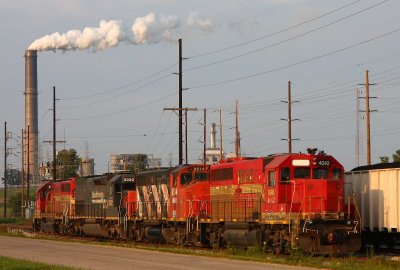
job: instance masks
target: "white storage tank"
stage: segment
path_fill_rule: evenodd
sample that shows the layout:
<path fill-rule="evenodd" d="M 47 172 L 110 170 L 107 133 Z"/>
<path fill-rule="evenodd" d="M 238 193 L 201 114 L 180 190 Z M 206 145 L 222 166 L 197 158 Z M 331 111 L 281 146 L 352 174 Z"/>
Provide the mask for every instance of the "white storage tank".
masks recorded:
<path fill-rule="evenodd" d="M 376 169 L 345 172 L 345 196 L 351 195 L 354 192 L 357 196 L 357 203 L 360 210 L 363 231 L 400 232 L 400 168 L 389 168 L 385 169 Z"/>
<path fill-rule="evenodd" d="M 92 158 L 82 158 L 81 161 L 80 176 L 90 176 L 94 175 L 94 159 Z"/>

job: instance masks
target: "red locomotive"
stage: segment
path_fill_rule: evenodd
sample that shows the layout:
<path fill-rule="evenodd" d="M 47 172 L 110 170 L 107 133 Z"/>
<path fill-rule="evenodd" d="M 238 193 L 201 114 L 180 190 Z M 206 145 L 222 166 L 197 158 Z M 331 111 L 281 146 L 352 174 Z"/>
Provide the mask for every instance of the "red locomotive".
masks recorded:
<path fill-rule="evenodd" d="M 352 198 L 344 198 L 343 166 L 332 157 L 323 153 L 315 154 L 313 150 L 310 154 L 286 154 L 274 155 L 263 158 L 242 158 L 226 160 L 217 165 L 211 166 L 210 177 L 211 186 L 210 191 L 211 214 L 208 223 L 211 242 L 236 246 L 260 245 L 278 252 L 284 251 L 286 247 L 299 248 L 304 251 L 315 254 L 347 254 L 358 250 L 361 245 L 359 216 L 347 207 L 351 203 Z"/>
<path fill-rule="evenodd" d="M 45 184 L 37 190 L 38 206 L 34 219 L 35 229 L 105 237 L 126 238 L 134 241 L 165 242 L 173 244 L 193 244 L 207 246 L 260 246 L 267 250 L 283 252 L 288 248 L 298 248 L 311 254 L 347 254 L 358 250 L 361 244 L 359 215 L 351 197 L 344 197 L 343 166 L 331 156 L 311 150 L 309 154 L 281 154 L 260 158 L 230 158 L 213 165 L 194 164 L 130 174 L 107 175 L 73 179 L 61 182 Z"/>

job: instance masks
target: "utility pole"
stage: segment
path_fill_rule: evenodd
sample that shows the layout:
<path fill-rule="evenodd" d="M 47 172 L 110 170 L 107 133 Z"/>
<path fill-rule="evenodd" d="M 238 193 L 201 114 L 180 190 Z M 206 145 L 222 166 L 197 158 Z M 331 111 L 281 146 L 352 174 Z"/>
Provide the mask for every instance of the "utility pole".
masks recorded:
<path fill-rule="evenodd" d="M 53 140 L 51 141 L 43 141 L 44 143 L 48 143 L 52 144 L 53 148 L 53 163 L 52 173 L 53 181 L 56 181 L 56 144 L 59 143 L 65 143 L 65 140 L 59 141 L 56 140 L 56 120 L 57 122 L 56 115 L 56 89 L 54 85 L 53 88 Z"/>
<path fill-rule="evenodd" d="M 183 163 L 182 143 L 182 95 L 183 88 L 182 81 L 182 63 L 183 59 L 182 54 L 182 39 L 177 40 L 179 41 L 179 112 L 178 110 L 179 125 L 179 165 L 182 165 Z"/>
<path fill-rule="evenodd" d="M 55 86 L 53 86 L 53 181 L 57 180 L 56 179 L 56 93 Z"/>
<path fill-rule="evenodd" d="M 370 71 L 366 70 L 365 77 L 365 84 L 359 84 L 361 85 L 365 85 L 366 93 L 365 100 L 366 98 L 366 111 L 365 109 L 366 115 L 366 127 L 367 147 L 367 165 L 371 165 L 371 149 L 370 130 L 370 112 L 375 112 L 378 110 L 370 110 L 369 101 L 372 98 L 377 98 L 375 97 L 370 97 L 369 94 L 369 86 L 376 85 L 374 84 L 370 84 L 369 81 L 369 72 Z"/>
<path fill-rule="evenodd" d="M 220 160 L 222 160 L 223 156 L 223 150 L 222 145 L 223 147 L 222 138 L 222 111 L 220 108 L 219 112 L 219 116 L 220 128 Z"/>
<path fill-rule="evenodd" d="M 4 218 L 8 217 L 7 216 L 7 138 L 7 122 L 5 122 L 4 125 Z"/>
<path fill-rule="evenodd" d="M 185 116 L 186 122 L 185 120 L 186 132 L 186 163 L 188 163 L 187 144 L 187 115 L 188 111 L 197 111 L 197 108 L 164 108 L 164 110 L 177 111 L 178 111 L 178 115 L 181 120 L 182 111 L 185 111 Z M 182 129 L 180 132 L 179 141 L 179 145 L 181 146 L 179 155 L 180 161 L 179 160 L 179 165 L 182 165 L 183 163 L 183 159 L 181 159 L 182 152 L 181 154 L 182 148 L 181 150 L 182 146 Z M 182 125 L 179 126 L 182 127 Z"/>
<path fill-rule="evenodd" d="M 206 129 L 207 125 L 206 118 L 206 109 L 204 109 L 204 124 L 203 135 L 204 139 L 203 150 L 203 163 L 205 166 L 206 162 Z"/>
<path fill-rule="evenodd" d="M 366 70 L 365 80 L 366 80 L 365 84 L 366 88 L 366 113 L 367 131 L 366 129 L 367 137 L 367 164 L 370 165 L 371 165 L 371 153 L 370 134 L 370 117 L 369 98 L 369 78 L 368 74 L 369 72 L 370 71 Z"/>
<path fill-rule="evenodd" d="M 356 167 L 360 166 L 359 165 L 359 159 L 360 149 L 359 145 L 360 143 L 359 136 L 360 138 L 359 120 L 359 91 L 360 90 L 356 89 L 356 127 L 355 146 L 355 151 Z"/>
<path fill-rule="evenodd" d="M 183 165 L 183 150 L 182 143 L 183 145 L 182 117 L 182 111 L 183 107 L 182 102 L 182 94 L 183 90 L 187 90 L 187 88 L 183 89 L 183 71 L 182 66 L 183 60 L 187 59 L 188 58 L 183 58 L 182 53 L 182 39 L 178 39 L 179 47 L 179 61 L 178 59 L 179 65 L 179 72 L 177 73 L 172 73 L 179 76 L 179 85 L 178 89 L 179 95 L 179 109 L 180 109 L 178 113 L 178 123 L 179 129 L 178 127 L 179 132 L 178 141 L 179 141 L 178 145 L 179 151 L 179 159 L 178 161 L 179 165 Z"/>
<path fill-rule="evenodd" d="M 24 165 L 25 167 L 24 154 L 24 138 L 25 134 L 24 133 L 24 129 L 22 129 L 21 132 L 21 183 L 22 187 L 21 198 L 21 217 L 24 217 L 24 192 L 25 186 L 24 188 L 25 176 L 25 172 Z"/>
<path fill-rule="evenodd" d="M 292 140 L 291 123 L 292 119 L 291 118 L 291 81 L 288 81 L 288 146 L 289 154 L 293 153 L 292 152 Z"/>
<path fill-rule="evenodd" d="M 187 110 L 185 113 L 185 158 L 186 162 L 184 163 L 189 164 L 188 159 L 188 131 L 187 114 Z"/>
<path fill-rule="evenodd" d="M 239 156 L 239 139 L 238 122 L 238 100 L 236 100 L 235 118 L 235 155 L 237 159 Z"/>
<path fill-rule="evenodd" d="M 296 102 L 298 101 L 293 101 L 292 103 L 291 94 L 291 81 L 288 81 L 288 100 L 286 101 L 282 101 L 283 103 L 287 103 L 288 105 L 288 118 L 286 119 L 280 119 L 288 122 L 288 138 L 286 139 L 281 139 L 283 140 L 287 140 L 288 142 L 288 153 L 291 154 L 292 152 L 292 141 L 295 140 L 300 140 L 298 139 L 292 139 L 292 124 L 291 126 L 292 121 L 297 121 L 300 119 L 292 119 L 291 104 Z"/>

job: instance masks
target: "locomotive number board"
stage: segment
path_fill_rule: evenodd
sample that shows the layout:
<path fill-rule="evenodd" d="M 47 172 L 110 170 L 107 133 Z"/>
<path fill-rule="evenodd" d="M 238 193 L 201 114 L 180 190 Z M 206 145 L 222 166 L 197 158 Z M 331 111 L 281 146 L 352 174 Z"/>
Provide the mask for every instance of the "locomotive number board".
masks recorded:
<path fill-rule="evenodd" d="M 193 169 L 191 169 L 195 172 L 200 171 L 205 171 L 206 169 L 206 167 L 193 167 Z"/>
<path fill-rule="evenodd" d="M 123 182 L 135 182 L 135 178 L 133 177 L 124 177 L 123 180 Z"/>
<path fill-rule="evenodd" d="M 317 164 L 320 166 L 330 166 L 330 161 L 328 160 L 318 160 Z"/>

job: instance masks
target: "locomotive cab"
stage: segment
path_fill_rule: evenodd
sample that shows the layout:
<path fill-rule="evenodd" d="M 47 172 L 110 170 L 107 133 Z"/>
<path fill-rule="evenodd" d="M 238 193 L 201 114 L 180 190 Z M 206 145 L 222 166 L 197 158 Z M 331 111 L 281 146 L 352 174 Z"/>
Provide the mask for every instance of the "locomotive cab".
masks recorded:
<path fill-rule="evenodd" d="M 46 182 L 39 187 L 36 192 L 36 208 L 33 220 L 33 226 L 35 230 L 41 230 L 47 232 L 52 232 L 61 231 L 58 221 L 64 219 L 72 213 L 75 200 L 74 192 L 75 190 L 75 178 L 71 178 L 67 180 L 55 182 Z"/>
<path fill-rule="evenodd" d="M 266 211 L 275 212 L 290 222 L 289 228 L 297 234 L 297 245 L 304 251 L 317 254 L 327 254 L 350 253 L 360 248 L 359 220 L 350 219 L 355 215 L 345 211 L 345 204 L 352 199 L 344 197 L 344 181 L 343 177 L 344 171 L 343 166 L 332 157 L 323 153 L 317 154 L 311 153 L 309 154 L 290 154 L 278 156 L 265 167 L 267 188 L 266 194 L 268 202 L 277 202 L 273 204 L 266 204 Z"/>
<path fill-rule="evenodd" d="M 266 196 L 269 202 L 274 202 L 285 206 L 284 212 L 299 212 L 312 218 L 333 215 L 337 216 L 343 209 L 343 166 L 332 157 L 325 155 L 315 155 L 293 154 L 279 156 L 266 166 L 266 183 L 267 189 Z"/>
<path fill-rule="evenodd" d="M 205 214 L 207 211 L 207 205 L 203 202 L 209 199 L 209 166 L 201 164 L 195 164 L 191 165 L 186 165 L 179 167 L 171 173 L 171 184 L 173 188 L 172 197 L 172 219 L 184 220 L 187 217 L 197 217 L 201 213 Z"/>
<path fill-rule="evenodd" d="M 51 188 L 50 182 L 46 182 L 39 186 L 36 192 L 36 213 L 34 214 L 40 215 L 41 213 L 45 213 L 46 207 L 46 202 L 48 197 L 49 191 Z"/>

